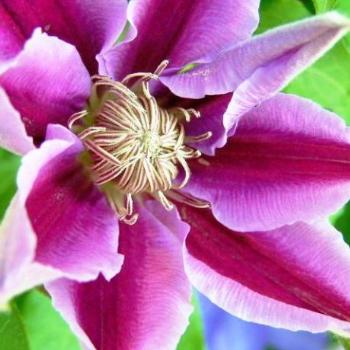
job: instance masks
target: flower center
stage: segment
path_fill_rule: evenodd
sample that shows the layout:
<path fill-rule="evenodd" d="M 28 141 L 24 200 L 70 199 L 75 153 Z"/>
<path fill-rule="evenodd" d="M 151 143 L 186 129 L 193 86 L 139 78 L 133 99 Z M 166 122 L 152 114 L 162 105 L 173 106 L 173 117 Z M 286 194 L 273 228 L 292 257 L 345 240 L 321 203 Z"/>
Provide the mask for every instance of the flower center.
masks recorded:
<path fill-rule="evenodd" d="M 200 116 L 196 110 L 177 107 L 167 109 L 160 107 L 155 97 L 151 95 L 149 85 L 150 80 L 157 79 L 168 63 L 164 60 L 154 73 L 136 73 L 128 75 L 120 82 L 116 82 L 105 76 L 93 76 L 92 94 L 87 109 L 75 114 L 70 117 L 69 126 L 80 138 L 88 151 L 89 159 L 89 167 L 94 181 L 106 195 L 111 206 L 116 212 L 120 219 L 130 224 L 136 223 L 137 215 L 133 211 L 133 199 L 147 195 L 152 196 L 160 201 L 168 211 L 173 207 L 171 199 L 200 207 L 208 207 L 207 203 L 183 194 L 179 190 L 187 184 L 191 174 L 187 161 L 200 157 L 202 153 L 186 144 L 203 141 L 212 136 L 210 132 L 194 137 L 186 136 L 183 122 L 189 122 L 191 118 Z M 130 86 L 130 81 L 136 78 L 136 82 Z"/>

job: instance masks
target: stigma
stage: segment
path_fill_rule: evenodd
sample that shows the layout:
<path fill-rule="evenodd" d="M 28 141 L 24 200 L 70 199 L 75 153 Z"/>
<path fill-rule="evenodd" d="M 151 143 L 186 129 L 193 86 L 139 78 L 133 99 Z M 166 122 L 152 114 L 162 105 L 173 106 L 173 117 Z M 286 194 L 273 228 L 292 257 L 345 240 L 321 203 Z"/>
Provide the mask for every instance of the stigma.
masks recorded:
<path fill-rule="evenodd" d="M 138 218 L 138 214 L 134 212 L 134 200 L 152 197 L 160 201 L 164 208 L 170 211 L 173 207 L 173 200 L 197 207 L 207 207 L 208 203 L 192 197 L 179 191 L 188 183 L 191 176 L 189 161 L 201 157 L 201 152 L 191 145 L 211 138 L 211 131 L 197 136 L 186 136 L 184 124 L 190 122 L 192 118 L 200 118 L 200 113 L 194 109 L 187 109 L 175 106 L 168 108 L 160 106 L 156 98 L 150 93 L 150 80 L 157 80 L 169 62 L 164 60 L 153 73 L 144 72 L 129 74 L 121 81 L 114 81 L 108 77 L 98 75 L 92 77 L 93 85 L 88 107 L 84 110 L 71 116 L 68 123 L 69 128 L 78 135 L 87 150 L 88 158 L 88 168 L 92 178 L 95 183 L 105 195 L 111 207 L 116 213 L 120 220 L 133 225 Z"/>

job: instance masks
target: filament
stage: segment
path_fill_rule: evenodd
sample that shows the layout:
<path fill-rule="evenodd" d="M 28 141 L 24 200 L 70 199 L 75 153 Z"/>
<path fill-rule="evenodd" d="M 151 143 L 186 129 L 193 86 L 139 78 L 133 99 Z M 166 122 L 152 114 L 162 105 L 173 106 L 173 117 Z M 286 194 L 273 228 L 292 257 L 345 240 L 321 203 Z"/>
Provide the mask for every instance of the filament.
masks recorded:
<path fill-rule="evenodd" d="M 149 84 L 150 80 L 157 80 L 169 62 L 164 60 L 153 73 L 143 72 L 129 74 L 120 82 L 114 81 L 108 77 L 96 75 L 92 77 L 93 83 L 90 109 L 84 110 L 71 116 L 68 122 L 69 128 L 76 131 L 88 151 L 91 158 L 91 172 L 94 180 L 104 193 L 111 207 L 117 214 L 119 219 L 129 224 L 135 223 L 138 215 L 134 213 L 134 198 L 146 194 L 150 195 L 159 200 L 166 210 L 171 210 L 174 206 L 171 199 L 202 207 L 208 204 L 181 194 L 178 190 L 184 188 L 190 179 L 191 173 L 188 161 L 200 157 L 202 153 L 186 144 L 201 142 L 211 137 L 211 131 L 197 136 L 186 136 L 183 122 L 190 122 L 193 117 L 197 118 L 201 116 L 197 110 L 178 107 L 165 109 L 159 105 L 155 97 L 151 93 Z M 182 180 L 179 185 L 177 178 L 181 172 Z"/>

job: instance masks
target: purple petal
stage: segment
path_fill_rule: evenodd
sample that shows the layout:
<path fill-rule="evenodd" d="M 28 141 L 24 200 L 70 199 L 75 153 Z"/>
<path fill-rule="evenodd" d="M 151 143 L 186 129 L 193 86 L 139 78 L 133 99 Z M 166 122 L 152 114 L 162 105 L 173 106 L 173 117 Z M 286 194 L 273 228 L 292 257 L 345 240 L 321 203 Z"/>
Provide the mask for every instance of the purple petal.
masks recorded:
<path fill-rule="evenodd" d="M 341 119 L 334 114 L 305 99 L 294 96 L 281 94 L 265 102 L 242 117 L 237 127 L 235 134 L 224 148 L 218 150 L 215 157 L 203 157 L 210 163 L 204 166 L 202 162 L 193 162 L 191 166 L 192 174 L 191 180 L 185 189 L 197 197 L 205 199 L 211 202 L 214 215 L 223 224 L 233 229 L 245 231 L 252 230 L 267 230 L 298 221 L 307 221 L 323 217 L 338 210 L 350 197 L 350 137 L 349 130 Z"/>
<path fill-rule="evenodd" d="M 140 216 L 138 222 L 133 226 L 120 224 L 120 252 L 126 257 L 121 272 L 108 283 L 101 277 L 97 281 L 81 284 L 65 280 L 61 280 L 48 285 L 48 291 L 52 295 L 54 304 L 78 336 L 87 349 L 101 349 L 108 350 L 121 349 L 125 350 L 154 349 L 175 349 L 177 343 L 188 323 L 188 317 L 192 310 L 190 303 L 191 289 L 183 270 L 182 251 L 183 240 L 188 230 L 188 226 L 179 220 L 175 211 L 166 213 L 158 203 L 148 202 L 145 207 L 138 209 Z"/>
<path fill-rule="evenodd" d="M 8 95 L 13 105 L 21 115 L 29 135 L 34 137 L 36 141 L 44 139 L 47 124 L 52 123 L 65 124 L 70 115 L 82 109 L 90 92 L 91 81 L 88 73 L 82 62 L 78 53 L 74 47 L 54 37 L 49 36 L 38 29 L 34 33 L 32 38 L 26 44 L 23 50 L 12 63 L 10 68 L 0 75 L 0 84 Z"/>
<path fill-rule="evenodd" d="M 185 124 L 186 132 L 186 136 L 196 136 L 210 131 L 213 135 L 207 140 L 196 143 L 193 146 L 206 154 L 213 155 L 217 147 L 222 147 L 226 144 L 227 138 L 227 134 L 223 124 L 223 117 L 227 109 L 229 103 L 232 97 L 231 93 L 228 94 L 215 96 L 209 96 L 203 99 L 197 100 L 190 100 L 189 108 L 194 108 L 200 112 L 201 118 L 193 118 L 189 124 Z"/>
<path fill-rule="evenodd" d="M 127 0 L 86 0 L 82 1 L 76 0 L 64 1 L 60 0 L 56 1 L 38 0 L 2 0 L 0 4 L 0 61 L 7 60 L 14 56 L 20 52 L 25 42 L 31 35 L 35 27 L 40 27 L 51 35 L 57 36 L 61 39 L 77 47 L 78 50 L 84 62 L 91 72 L 97 73 L 97 63 L 95 56 L 103 50 L 112 46 L 123 29 L 126 22 L 126 16 Z"/>
<path fill-rule="evenodd" d="M 165 59 L 169 59 L 172 65 L 182 65 L 193 61 L 211 52 L 218 52 L 228 45 L 247 39 L 256 28 L 258 21 L 259 0 L 238 0 L 234 1 L 226 0 L 204 0 L 200 1 L 176 0 L 145 0 L 141 1 L 135 0 L 129 4 L 129 20 L 132 25 L 133 37 L 137 36 L 132 42 L 118 46 L 103 57 L 106 72 L 117 79 L 121 79 L 128 73 L 140 71 L 153 71 Z"/>
<path fill-rule="evenodd" d="M 193 98 L 200 98 L 207 94 L 212 95 L 236 91 L 224 118 L 224 125 L 228 131 L 233 126 L 237 117 L 257 104 L 270 97 L 285 86 L 293 78 L 317 59 L 336 43 L 350 28 L 350 20 L 334 12 L 323 15 L 301 21 L 274 29 L 245 42 L 228 49 L 209 63 L 200 65 L 186 73 L 181 73 L 180 68 L 170 70 L 161 77 L 161 81 L 171 89 L 178 96 Z"/>
<path fill-rule="evenodd" d="M 0 146 L 18 154 L 24 154 L 33 149 L 34 148 L 33 143 L 31 138 L 27 136 L 24 125 L 21 120 L 19 113 L 14 109 L 5 92 L 0 88 L 0 107 L 1 105 L 0 114 Z"/>
<path fill-rule="evenodd" d="M 0 227 L 0 305 L 3 305 L 14 296 L 37 285 L 62 276 L 62 272 L 41 264 L 34 261 L 36 238 L 29 221 L 27 214 L 19 200 L 18 196 L 15 196 L 6 213 Z"/>
<path fill-rule="evenodd" d="M 21 199 L 25 204 L 31 224 L 36 235 L 37 243 L 35 260 L 41 263 L 63 271 L 67 277 L 81 281 L 94 279 L 101 271 L 108 280 L 119 272 L 122 262 L 122 257 L 117 253 L 118 245 L 118 221 L 115 214 L 109 207 L 104 197 L 97 189 L 89 178 L 78 157 L 82 150 L 81 142 L 66 130 L 66 139 L 55 139 L 47 141 L 38 149 L 27 154 L 24 158 L 18 176 L 18 186 Z M 56 126 L 50 129 L 51 137 L 56 132 L 61 135 L 64 131 L 64 127 Z"/>
<path fill-rule="evenodd" d="M 314 332 L 322 332 L 328 330 L 349 328 L 350 314 L 349 282 L 350 264 L 350 250 L 340 234 L 328 223 L 324 222 L 313 225 L 299 223 L 289 226 L 284 226 L 273 231 L 240 233 L 229 230 L 217 222 L 209 210 L 184 208 L 183 216 L 192 228 L 186 240 L 185 261 L 185 269 L 193 285 L 213 302 L 228 312 L 245 320 L 293 330 L 304 330 Z"/>

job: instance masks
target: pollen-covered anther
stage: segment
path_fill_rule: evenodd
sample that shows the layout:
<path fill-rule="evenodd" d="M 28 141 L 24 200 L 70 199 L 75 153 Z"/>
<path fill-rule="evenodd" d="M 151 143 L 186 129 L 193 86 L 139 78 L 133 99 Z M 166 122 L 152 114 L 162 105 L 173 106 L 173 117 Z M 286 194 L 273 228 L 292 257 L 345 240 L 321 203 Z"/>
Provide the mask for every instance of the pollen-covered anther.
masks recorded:
<path fill-rule="evenodd" d="M 168 109 L 160 107 L 150 91 L 149 82 L 157 79 L 169 62 L 163 61 L 154 73 L 136 73 L 128 75 L 120 82 L 116 82 L 105 76 L 94 76 L 89 108 L 71 116 L 69 126 L 80 138 L 89 152 L 91 173 L 95 182 L 106 195 L 108 201 L 121 220 L 130 224 L 136 223 L 138 214 L 134 214 L 133 203 L 134 198 L 150 195 L 160 201 L 166 210 L 170 210 L 174 207 L 170 199 L 201 207 L 207 207 L 209 203 L 181 194 L 179 190 L 187 184 L 191 175 L 188 160 L 201 157 L 201 152 L 187 145 L 203 141 L 211 137 L 211 131 L 198 136 L 186 136 L 183 121 L 189 122 L 192 117 L 200 117 L 199 111 L 177 107 Z"/>

